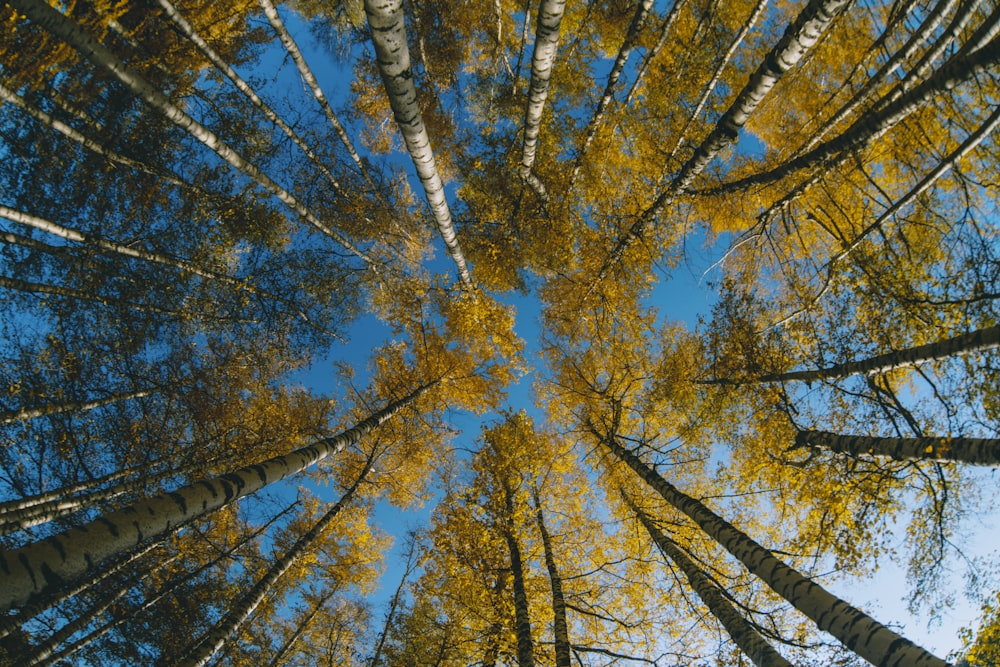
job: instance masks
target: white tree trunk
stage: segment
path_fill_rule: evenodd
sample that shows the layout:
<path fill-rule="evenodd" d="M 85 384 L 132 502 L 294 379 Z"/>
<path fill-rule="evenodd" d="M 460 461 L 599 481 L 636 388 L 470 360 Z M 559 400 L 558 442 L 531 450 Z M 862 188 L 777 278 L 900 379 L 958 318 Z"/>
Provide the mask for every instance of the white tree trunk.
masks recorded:
<path fill-rule="evenodd" d="M 401 0 L 365 0 L 365 10 L 375 49 L 378 68 L 396 121 L 438 227 L 439 232 L 456 267 L 463 286 L 471 291 L 474 287 L 467 263 L 458 241 L 441 179 L 427 132 L 421 116 L 411 67 L 404 22 L 404 13 Z"/>
<path fill-rule="evenodd" d="M 538 13 L 529 87 L 524 119 L 522 154 L 520 168 L 520 175 L 525 182 L 531 184 L 543 201 L 547 199 L 544 188 L 539 189 L 541 183 L 532 172 L 536 156 L 542 116 L 549 88 L 559 40 L 559 30 L 565 7 L 565 0 L 541 0 Z"/>

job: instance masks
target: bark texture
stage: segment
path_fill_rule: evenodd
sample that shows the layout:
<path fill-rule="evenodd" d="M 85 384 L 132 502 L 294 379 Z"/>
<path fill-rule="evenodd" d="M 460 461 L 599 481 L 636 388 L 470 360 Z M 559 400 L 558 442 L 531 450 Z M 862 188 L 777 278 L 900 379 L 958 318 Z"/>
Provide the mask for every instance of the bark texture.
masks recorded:
<path fill-rule="evenodd" d="M 562 589 L 562 580 L 555 559 L 550 536 L 545 523 L 541 504 L 536 489 L 534 493 L 534 499 L 536 514 L 536 521 L 542 541 L 546 568 L 549 576 L 552 596 L 553 618 L 553 630 L 556 667 L 571 667 L 571 647 L 569 639 L 565 602 Z"/>
<path fill-rule="evenodd" d="M 308 551 L 327 530 L 345 505 L 352 500 L 357 489 L 370 472 L 373 462 L 373 456 L 369 456 L 362 470 L 350 487 L 328 511 L 278 559 L 274 562 L 262 578 L 243 596 L 235 603 L 218 623 L 177 662 L 180 667 L 201 667 L 209 662 L 223 646 L 229 637 L 239 629 L 250 617 L 258 606 L 273 589 L 276 583 L 293 564 Z"/>
<path fill-rule="evenodd" d="M 785 73 L 797 64 L 816 44 L 838 15 L 850 5 L 853 0 L 811 0 L 789 26 L 783 36 L 751 76 L 750 80 L 675 177 L 618 242 L 599 272 L 594 284 L 603 280 L 612 266 L 620 262 L 627 248 L 636 240 L 640 238 L 661 212 L 689 189 L 694 180 L 720 152 L 735 143 L 740 131 L 763 100 Z"/>
<path fill-rule="evenodd" d="M 797 433 L 795 447 L 822 448 L 835 452 L 859 456 L 867 455 L 888 457 L 897 460 L 921 460 L 995 466 L 1000 464 L 1000 439 L 993 439 L 958 437 L 880 437 L 838 434 L 822 431 L 805 430 Z"/>
<path fill-rule="evenodd" d="M 411 67 L 404 22 L 404 13 L 401 0 L 365 0 L 365 9 L 375 48 L 378 68 L 395 118 L 435 219 L 439 232 L 456 267 L 461 281 L 466 289 L 474 289 L 470 271 L 459 244 L 427 131 L 421 116 Z"/>
<path fill-rule="evenodd" d="M 549 88 L 559 40 L 559 30 L 565 7 L 565 0 L 542 0 L 539 7 L 531 69 L 531 75 L 524 120 L 524 131 L 520 169 L 521 177 L 531 185 L 532 179 L 532 168 L 536 158 L 542 115 Z"/>

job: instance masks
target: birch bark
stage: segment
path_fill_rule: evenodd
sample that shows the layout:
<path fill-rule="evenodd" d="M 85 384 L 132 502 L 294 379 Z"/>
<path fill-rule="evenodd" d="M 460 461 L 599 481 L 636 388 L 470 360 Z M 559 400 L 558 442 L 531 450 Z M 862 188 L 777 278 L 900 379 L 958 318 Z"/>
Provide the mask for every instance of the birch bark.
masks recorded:
<path fill-rule="evenodd" d="M 376 53 L 377 63 L 394 116 L 435 219 L 439 231 L 464 287 L 468 290 L 474 290 L 471 274 L 457 237 L 441 179 L 427 132 L 421 116 L 411 67 L 404 22 L 404 13 L 401 0 L 365 0 L 365 10 Z"/>

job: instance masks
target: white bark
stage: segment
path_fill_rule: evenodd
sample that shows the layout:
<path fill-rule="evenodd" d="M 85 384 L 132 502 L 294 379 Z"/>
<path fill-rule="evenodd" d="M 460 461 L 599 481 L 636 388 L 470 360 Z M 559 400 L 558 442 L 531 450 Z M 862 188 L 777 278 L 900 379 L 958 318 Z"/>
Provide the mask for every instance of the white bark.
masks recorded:
<path fill-rule="evenodd" d="M 544 189 L 539 190 L 540 181 L 532 173 L 537 151 L 542 115 L 549 88 L 559 40 L 559 30 L 565 7 L 565 0 L 541 0 L 538 13 L 527 102 L 525 111 L 520 175 L 527 183 L 532 184 L 543 200 L 547 199 Z"/>
<path fill-rule="evenodd" d="M 369 456 L 364 467 L 351 486 L 329 510 L 279 558 L 277 558 L 262 578 L 230 608 L 224 617 L 177 662 L 180 667 L 201 667 L 209 662 L 223 646 L 230 636 L 245 623 L 287 570 L 307 552 L 324 534 L 345 505 L 352 500 L 358 487 L 364 480 L 372 467 L 374 454 Z"/>
<path fill-rule="evenodd" d="M 744 654 L 758 667 L 792 667 L 792 664 L 779 654 L 739 612 L 705 573 L 665 534 L 659 529 L 647 514 L 626 500 L 665 558 L 675 563 L 685 575 L 691 587 L 705 604 L 713 616 L 720 621 L 730 636 Z"/>
<path fill-rule="evenodd" d="M 21 109 L 47 127 L 78 143 L 92 152 L 102 156 L 108 160 L 166 180 L 172 184 L 184 187 L 190 186 L 175 175 L 149 166 L 139 161 L 123 155 L 107 148 L 101 143 L 90 138 L 68 125 L 54 118 L 49 114 L 31 105 L 23 98 L 5 86 L 0 83 L 0 99 Z"/>
<path fill-rule="evenodd" d="M 613 98 L 614 89 L 622 73 L 640 32 L 653 5 L 653 0 L 641 0 L 638 4 L 622 45 L 619 50 L 605 86 L 604 93 L 584 131 L 584 137 L 575 160 L 571 176 L 569 189 L 572 189 L 581 168 L 584 157 Z"/>
<path fill-rule="evenodd" d="M 365 0 L 365 10 L 376 53 L 377 63 L 394 116 L 425 192 L 426 197 L 448 252 L 456 266 L 463 286 L 470 290 L 474 288 L 471 275 L 457 238 L 441 178 L 438 171 L 428 135 L 420 113 L 410 60 L 404 22 L 404 13 L 401 0 Z"/>
<path fill-rule="evenodd" d="M 186 38 L 190 40 L 209 61 L 230 80 L 237 89 L 272 123 L 277 127 L 301 150 L 329 181 L 338 195 L 344 196 L 340 183 L 312 149 L 256 92 L 195 30 L 193 26 L 181 15 L 169 0 L 156 0 L 168 17 Z"/>
<path fill-rule="evenodd" d="M 96 399 L 89 401 L 66 401 L 0 412 L 0 424 L 4 424 L 33 419 L 43 416 L 71 412 L 81 412 L 91 410 L 118 402 L 150 396 L 151 391 L 137 391 L 132 392 L 116 394 L 100 399 Z"/>
<path fill-rule="evenodd" d="M 303 80 L 319 104 L 338 137 L 362 175 L 375 197 L 381 199 L 380 190 L 372 178 L 367 167 L 357 151 L 347 131 L 335 113 L 301 51 L 282 21 L 273 3 L 268 0 L 258 0 L 269 22 L 294 62 Z M 388 205 L 382 200 L 383 205 Z"/>

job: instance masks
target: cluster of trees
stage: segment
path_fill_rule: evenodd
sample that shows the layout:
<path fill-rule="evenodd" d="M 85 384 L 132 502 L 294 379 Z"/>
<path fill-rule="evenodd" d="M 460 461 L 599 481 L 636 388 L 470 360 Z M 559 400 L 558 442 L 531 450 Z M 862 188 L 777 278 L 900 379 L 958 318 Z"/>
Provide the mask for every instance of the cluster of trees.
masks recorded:
<path fill-rule="evenodd" d="M 888 557 L 906 561 L 910 607 L 937 615 L 953 601 L 966 524 L 997 492 L 988 472 L 1000 463 L 1000 274 L 995 175 L 1000 169 L 1000 7 L 976 0 L 624 1 L 446 2 L 422 0 L 177 1 L 9 0 L 0 10 L 0 610 L 0 661 L 5 664 L 350 665 L 900 665 L 991 664 L 1000 649 L 993 560 L 968 563 L 969 595 L 985 612 L 956 656 L 938 656 L 828 589 L 831 576 L 865 579 Z M 374 520 L 375 505 L 411 508 L 433 502 L 431 523 L 402 540 L 401 578 L 383 616 L 366 601 L 380 580 L 392 540 Z M 670 306 L 684 300 L 669 281 L 705 239 L 721 250 L 709 272 L 718 300 L 695 324 L 673 320 Z M 377 317 L 392 334 L 359 360 L 342 352 L 352 323 Z M 328 394 L 304 389 L 292 378 L 326 359 L 334 361 Z M 535 405 L 510 405 L 507 391 L 530 372 Z M 519 322 L 514 298 L 538 301 L 539 322 Z M 480 433 L 455 432 L 453 415 L 481 417 Z"/>

